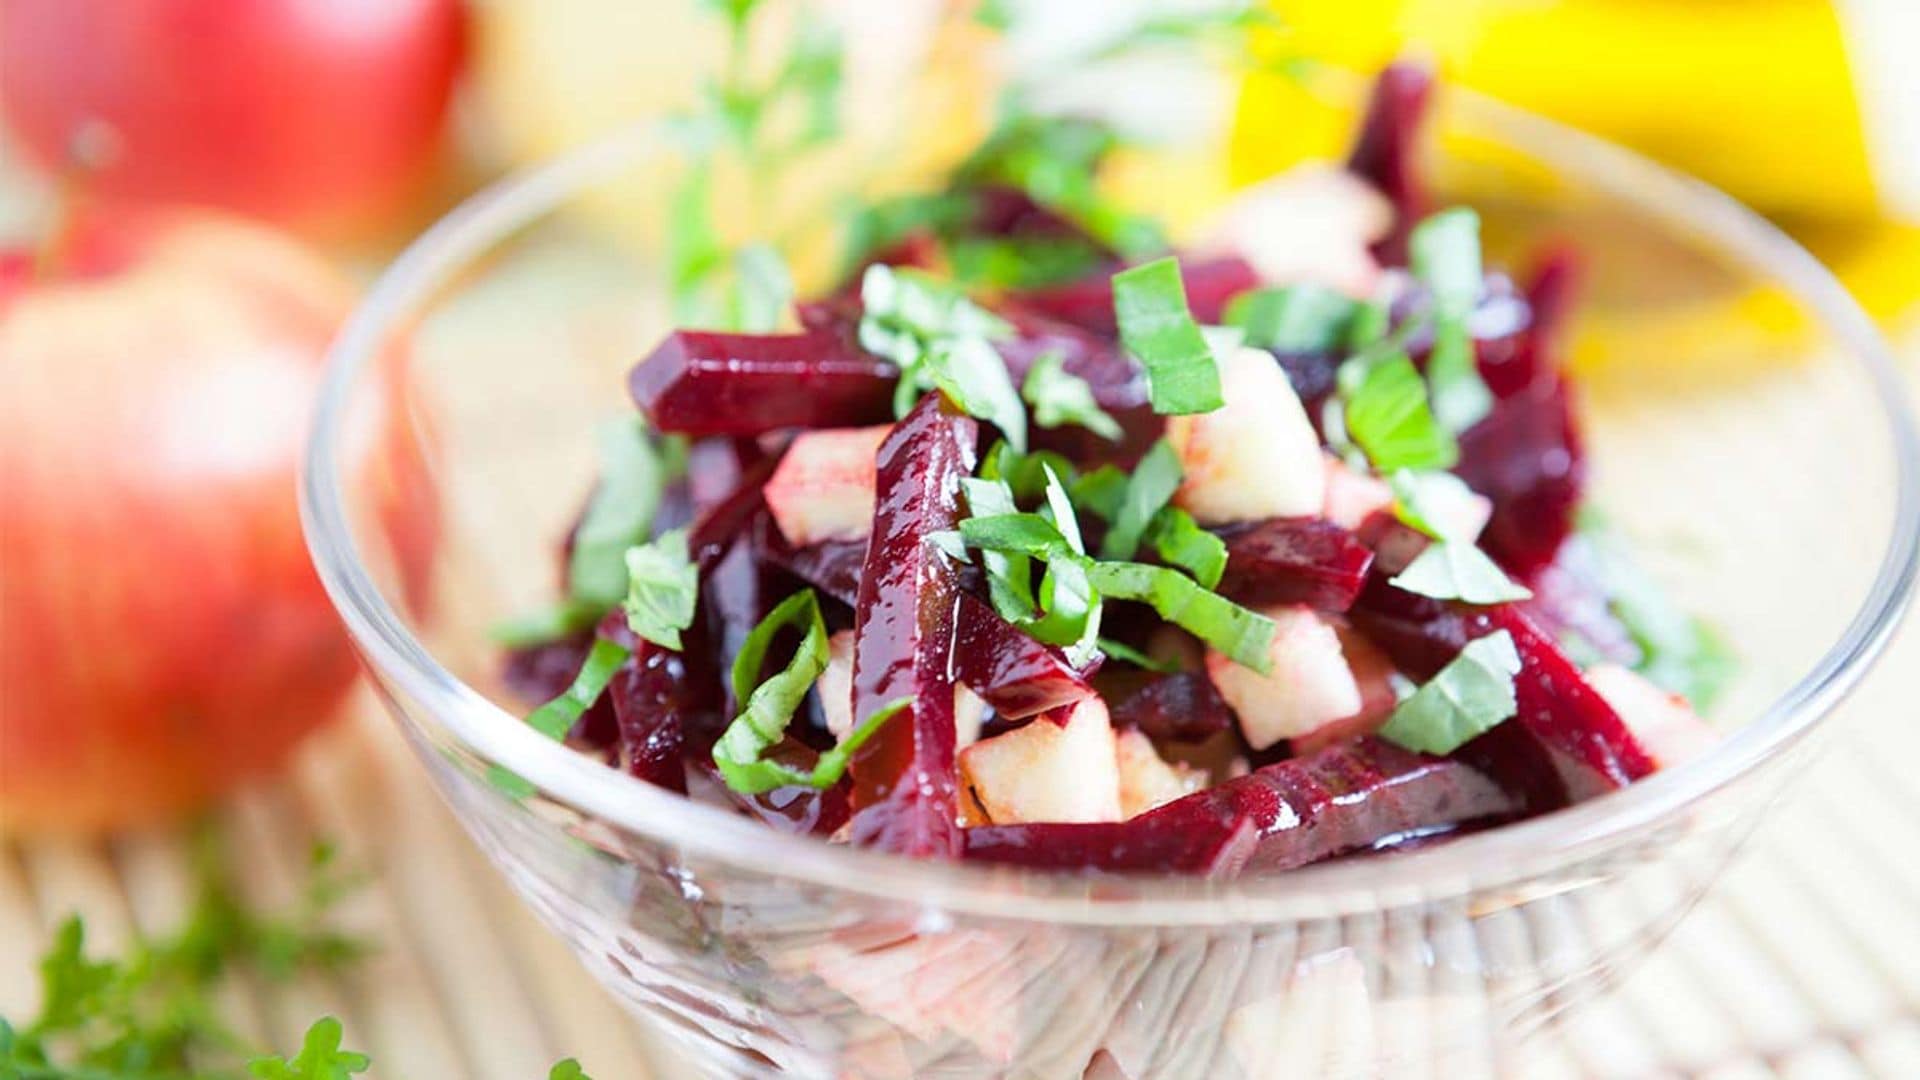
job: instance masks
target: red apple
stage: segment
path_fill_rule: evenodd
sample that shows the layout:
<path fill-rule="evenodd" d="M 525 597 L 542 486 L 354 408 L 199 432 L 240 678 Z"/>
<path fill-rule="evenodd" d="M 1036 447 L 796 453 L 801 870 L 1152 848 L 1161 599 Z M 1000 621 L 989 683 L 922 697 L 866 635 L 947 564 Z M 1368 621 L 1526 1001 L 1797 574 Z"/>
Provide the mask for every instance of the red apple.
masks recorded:
<path fill-rule="evenodd" d="M 21 828 L 101 828 L 189 808 L 280 761 L 299 737 L 331 713 L 355 676 L 355 658 L 308 560 L 296 511 L 295 472 L 327 345 L 354 298 L 346 282 L 305 248 L 261 226 L 205 211 L 105 211 L 77 219 L 37 264 L 21 253 L 0 254 L 0 636 L 0 825 Z M 434 537 L 431 503 L 421 498 L 420 461 L 399 395 L 389 391 L 353 453 L 401 564 L 419 574 Z"/>
<path fill-rule="evenodd" d="M 371 3 L 304 0 L 0 0 L 0 111 L 21 145 L 44 166 L 57 170 L 68 162 L 77 137 L 102 131 L 102 161 L 88 161 L 88 190 L 103 195 L 200 203 L 235 209 L 305 228 L 331 232 L 393 210 L 415 192 L 436 153 L 463 46 L 464 16 L 458 0 L 380 0 Z"/>

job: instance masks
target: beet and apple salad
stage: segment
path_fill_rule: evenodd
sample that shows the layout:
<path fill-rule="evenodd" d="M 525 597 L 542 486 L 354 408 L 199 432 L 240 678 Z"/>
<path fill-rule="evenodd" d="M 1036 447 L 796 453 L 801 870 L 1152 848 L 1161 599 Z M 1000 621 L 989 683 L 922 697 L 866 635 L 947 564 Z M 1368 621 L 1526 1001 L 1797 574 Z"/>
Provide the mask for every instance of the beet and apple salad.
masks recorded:
<path fill-rule="evenodd" d="M 564 599 L 510 629 L 509 684 L 539 705 L 529 724 L 642 780 L 786 829 L 904 855 L 1071 871 L 1234 876 L 1405 846 L 1544 813 L 1625 786 L 1710 744 L 1701 709 L 1728 668 L 1716 638 L 1639 574 L 1589 507 L 1574 390 L 1557 354 L 1578 262 L 1557 248 L 1517 279 L 1483 269 L 1477 216 L 1467 208 L 1430 209 L 1412 154 L 1428 87 L 1417 69 L 1387 70 L 1347 163 L 1292 172 L 1247 191 L 1204 245 L 1146 256 L 1112 241 L 1137 225 L 1087 196 L 1100 156 L 1073 120 L 1031 121 L 995 135 L 935 193 L 870 209 L 842 286 L 779 312 L 776 332 L 686 329 L 669 334 L 630 374 L 633 415 L 600 430 L 601 475 L 563 550 Z"/>

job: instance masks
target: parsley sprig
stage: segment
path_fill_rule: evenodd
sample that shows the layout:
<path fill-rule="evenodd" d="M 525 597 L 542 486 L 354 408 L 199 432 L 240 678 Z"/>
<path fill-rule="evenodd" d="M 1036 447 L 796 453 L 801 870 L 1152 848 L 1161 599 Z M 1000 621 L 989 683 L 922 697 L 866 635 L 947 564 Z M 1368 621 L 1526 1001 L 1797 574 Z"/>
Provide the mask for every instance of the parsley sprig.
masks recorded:
<path fill-rule="evenodd" d="M 316 846 L 309 861 L 307 881 L 293 909 L 281 916 L 262 915 L 246 905 L 236 892 L 219 835 L 204 827 L 194 838 L 195 897 L 184 925 L 173 933 L 139 940 L 123 958 L 101 958 L 88 953 L 84 920 L 73 915 L 61 923 L 40 963 L 41 1002 L 37 1016 L 19 1026 L 0 1018 L 0 1075 L 28 1080 L 220 1080 L 240 1077 L 239 1064 L 256 1051 L 217 1014 L 213 993 L 224 978 L 240 972 L 278 982 L 303 971 L 345 970 L 369 950 L 369 943 L 331 927 L 331 910 L 358 886 L 361 877 L 342 868 L 330 847 Z"/>

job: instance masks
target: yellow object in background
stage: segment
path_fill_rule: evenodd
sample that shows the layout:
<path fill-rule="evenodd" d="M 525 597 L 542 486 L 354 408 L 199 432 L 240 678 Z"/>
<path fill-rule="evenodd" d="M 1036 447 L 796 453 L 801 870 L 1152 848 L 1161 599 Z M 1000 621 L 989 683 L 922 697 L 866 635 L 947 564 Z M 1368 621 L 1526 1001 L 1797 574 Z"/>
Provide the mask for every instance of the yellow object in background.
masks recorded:
<path fill-rule="evenodd" d="M 1367 71 L 1407 51 L 1431 57 L 1445 79 L 1626 144 L 1708 181 L 1787 224 L 1830 262 L 1878 315 L 1899 312 L 1920 297 L 1920 64 L 1920 0 L 1273 0 L 1290 52 Z M 1301 157 L 1339 151 L 1345 133 L 1319 129 L 1287 80 L 1257 75 L 1245 89 L 1234 147 L 1234 170 L 1242 176 L 1266 174 Z"/>

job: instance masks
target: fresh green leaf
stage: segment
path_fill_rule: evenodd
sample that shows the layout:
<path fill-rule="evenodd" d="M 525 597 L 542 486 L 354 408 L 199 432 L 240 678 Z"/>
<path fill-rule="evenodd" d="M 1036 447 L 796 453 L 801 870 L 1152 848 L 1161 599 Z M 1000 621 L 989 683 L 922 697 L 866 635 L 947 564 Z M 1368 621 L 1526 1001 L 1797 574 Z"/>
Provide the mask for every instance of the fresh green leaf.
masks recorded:
<path fill-rule="evenodd" d="M 1390 584 L 1409 592 L 1442 600 L 1458 600 L 1478 606 L 1528 599 L 1533 593 L 1514 581 L 1470 540 L 1433 540 L 1402 572 L 1391 579 Z"/>
<path fill-rule="evenodd" d="M 1370 300 L 1359 304 L 1354 313 L 1348 328 L 1346 344 L 1349 351 L 1357 353 L 1374 348 L 1387 340 L 1392 329 L 1392 315 L 1390 306 L 1381 300 Z"/>
<path fill-rule="evenodd" d="M 1168 568 L 1128 562 L 1093 562 L 1088 573 L 1094 589 L 1107 598 L 1143 602 L 1151 605 L 1161 617 L 1187 630 L 1217 651 L 1248 668 L 1264 673 L 1272 669 L 1269 649 L 1276 626 L 1271 620 L 1207 590 L 1179 572 Z"/>
<path fill-rule="evenodd" d="M 991 343 L 1012 333 L 1006 323 L 974 303 L 953 284 L 916 271 L 875 264 L 863 274 L 861 289 L 863 312 L 857 334 L 862 347 L 895 363 L 903 371 L 895 397 L 896 414 L 904 415 L 924 390 L 938 388 L 969 414 L 996 424 L 1015 451 L 1026 450 L 1026 412 L 1004 362 Z"/>
<path fill-rule="evenodd" d="M 698 569 L 689 556 L 687 528 L 681 528 L 664 533 L 647 543 L 629 547 L 625 557 L 629 580 L 628 592 L 624 604 L 628 625 L 636 635 L 677 652 L 682 648 L 681 632 L 691 625 L 698 596 Z"/>
<path fill-rule="evenodd" d="M 1164 674 L 1176 673 L 1182 670 L 1181 665 L 1176 661 L 1156 658 L 1123 642 L 1101 637 L 1098 642 L 1099 649 L 1111 659 L 1133 665 L 1147 671 Z"/>
<path fill-rule="evenodd" d="M 1345 431 L 1378 470 L 1386 474 L 1402 469 L 1450 469 L 1458 459 L 1458 447 L 1451 433 L 1436 420 L 1429 407 L 1426 384 L 1406 354 L 1396 352 L 1370 363 L 1361 355 L 1341 366 L 1340 379 Z"/>
<path fill-rule="evenodd" d="M 581 668 L 568 688 L 558 696 L 542 705 L 527 717 L 527 723 L 551 739 L 562 740 L 585 712 L 603 694 L 614 675 L 633 653 L 624 644 L 598 637 L 594 642 Z"/>
<path fill-rule="evenodd" d="M 1166 415 L 1206 413 L 1224 405 L 1215 354 L 1189 310 L 1178 261 L 1170 256 L 1123 270 L 1112 277 L 1113 303 L 1122 344 L 1146 368 L 1153 411 Z"/>
<path fill-rule="evenodd" d="M 1027 503 L 1043 498 L 1047 484 L 1047 472 L 1051 470 L 1072 488 L 1078 481 L 1077 472 L 1070 460 L 1057 452 L 1038 450 L 1023 454 L 1016 452 L 1003 439 L 996 442 L 981 462 L 980 477 L 1004 481 L 1016 502 Z"/>
<path fill-rule="evenodd" d="M 1584 544 L 1592 555 L 1610 611 L 1620 621 L 1641 654 L 1634 668 L 1652 682 L 1687 699 L 1698 711 L 1706 712 L 1738 668 L 1738 660 L 1711 625 L 1685 612 L 1673 601 L 1667 590 L 1634 559 L 1629 549 L 1598 513 L 1590 509 L 1581 512 L 1580 531 L 1574 542 Z"/>
<path fill-rule="evenodd" d="M 850 277 L 873 257 L 898 245 L 914 234 L 925 231 L 940 236 L 949 236 L 973 217 L 973 199 L 965 193 L 952 192 L 910 194 L 858 205 L 848 214 L 841 277 Z"/>
<path fill-rule="evenodd" d="M 224 1080 L 241 1075 L 241 1061 L 256 1051 L 221 1020 L 215 1007 L 217 987 L 225 976 L 241 971 L 259 981 L 278 982 L 298 971 L 338 970 L 367 951 L 364 943 L 324 925 L 330 908 L 362 879 L 341 871 L 326 844 L 314 847 L 308 878 L 293 908 L 283 916 L 265 916 L 243 906 L 233 887 L 231 869 L 217 835 L 203 827 L 191 837 L 195 890 L 186 922 L 173 932 L 142 938 L 121 958 L 96 959 L 87 954 L 84 924 L 75 916 L 62 923 L 41 963 L 41 1006 L 37 1017 L 20 1027 L 0 1020 L 0 1076 L 25 1080 Z"/>
<path fill-rule="evenodd" d="M 1284 353 L 1325 353 L 1340 350 L 1345 343 L 1362 305 L 1345 295 L 1321 285 L 1306 283 L 1255 289 L 1233 298 L 1224 314 L 1226 324 L 1243 329 L 1249 345 Z"/>
<path fill-rule="evenodd" d="M 1127 495 L 1129 475 L 1113 465 L 1104 465 L 1078 478 L 1071 484 L 1070 493 L 1074 504 L 1109 522 L 1116 516 Z"/>
<path fill-rule="evenodd" d="M 1036 605 L 1031 582 L 1031 559 L 1026 555 L 996 550 L 982 550 L 982 564 L 986 572 L 990 601 L 1001 616 L 1016 625 L 1031 619 L 1035 613 Z M 971 515 L 987 517 L 1018 512 L 1014 497 L 1006 481 L 981 478 L 966 478 L 961 481 Z M 964 558 L 965 544 L 964 535 L 956 531 Z M 988 461 L 998 460 L 996 455 L 990 454 Z"/>
<path fill-rule="evenodd" d="M 1121 500 L 1110 518 L 1111 524 L 1101 546 L 1100 557 L 1110 560 L 1126 560 L 1135 556 L 1154 518 L 1168 503 L 1178 488 L 1183 477 L 1183 471 L 1178 455 L 1165 438 L 1155 442 L 1129 476 Z"/>
<path fill-rule="evenodd" d="M 1046 351 L 1034 360 L 1022 387 L 1022 396 L 1032 408 L 1034 421 L 1039 427 L 1051 429 L 1071 424 L 1083 427 L 1109 440 L 1119 440 L 1123 434 L 1120 424 L 1098 405 L 1090 385 L 1083 379 L 1065 371 L 1063 357 L 1057 351 Z"/>
<path fill-rule="evenodd" d="M 1436 418 L 1452 432 L 1460 433 L 1486 416 L 1493 406 L 1493 398 L 1477 369 L 1469 322 L 1483 288 L 1478 216 L 1471 209 L 1455 208 L 1435 214 L 1416 225 L 1409 237 L 1409 265 L 1416 279 L 1425 286 L 1433 309 L 1434 341 L 1426 372 L 1432 387 L 1432 408 Z"/>
<path fill-rule="evenodd" d="M 757 794 L 793 785 L 825 789 L 839 782 L 857 749 L 891 718 L 912 703 L 908 697 L 892 701 L 855 726 L 839 744 L 819 756 L 812 770 L 802 770 L 761 756 L 784 738 L 788 723 L 829 661 L 828 637 L 815 592 L 806 588 L 775 607 L 747 636 L 731 670 L 735 699 L 745 704 L 714 746 L 712 757 L 727 786 L 742 794 Z M 786 629 L 803 630 L 803 638 L 787 666 L 760 682 L 766 656 L 776 636 Z"/>
<path fill-rule="evenodd" d="M 1403 469 L 1392 474 L 1388 480 L 1395 497 L 1396 516 L 1405 524 L 1436 540 L 1473 540 L 1484 519 L 1484 506 L 1480 498 L 1457 476 L 1443 472 L 1419 472 Z"/>
<path fill-rule="evenodd" d="M 977 236 L 960 234 L 947 236 L 943 247 L 952 277 L 972 287 L 993 290 L 1033 290 L 1078 280 L 1094 272 L 1110 259 L 1105 251 L 1077 235 L 1035 235 Z"/>
<path fill-rule="evenodd" d="M 1102 245 L 1128 259 L 1144 258 L 1167 249 L 1165 236 L 1151 219 L 1129 212 L 1101 196 L 1095 182 L 1101 161 L 1121 143 L 1116 133 L 1102 121 L 1083 117 L 1038 114 L 1018 108 L 1005 111 L 1002 122 L 954 174 L 954 182 L 961 187 L 1004 185 L 1018 188 L 1036 203 L 1068 219 Z"/>
<path fill-rule="evenodd" d="M 343 1030 L 339 1020 L 329 1016 L 316 1021 L 306 1032 L 302 1048 L 291 1062 L 277 1056 L 256 1058 L 248 1064 L 249 1073 L 260 1080 L 345 1080 L 352 1075 L 365 1072 L 371 1063 L 365 1054 L 341 1049 Z"/>
<path fill-rule="evenodd" d="M 1038 514 L 1019 512 L 970 517 L 960 522 L 959 531 L 968 546 L 992 551 L 1016 553 L 1034 558 L 1049 559 L 1063 554 L 1072 555 L 1072 548 L 1052 521 Z"/>
<path fill-rule="evenodd" d="M 1201 528 L 1185 510 L 1173 507 L 1164 507 L 1155 514 L 1147 531 L 1146 540 L 1163 562 L 1186 571 L 1203 587 L 1211 590 L 1217 587 L 1223 575 L 1228 559 L 1227 544 L 1216 535 Z"/>
<path fill-rule="evenodd" d="M 550 1069 L 548 1080 L 592 1080 L 577 1060 L 572 1058 L 568 1058 L 558 1062 Z"/>
<path fill-rule="evenodd" d="M 1102 616 L 1100 597 L 1090 584 L 1084 558 L 1086 551 L 1073 506 L 1058 475 L 1046 467 L 1046 508 L 1074 557 L 1050 560 L 1040 591 L 1041 619 L 1024 627 L 1038 639 L 1064 648 L 1069 661 L 1077 666 L 1089 662 L 1095 653 Z"/>
<path fill-rule="evenodd" d="M 574 534 L 569 564 L 569 598 L 583 607 L 607 610 L 618 604 L 627 592 L 626 549 L 646 540 L 670 475 L 668 464 L 651 437 L 643 420 L 623 417 L 603 423 L 596 432 L 600 470 L 599 482 Z"/>
<path fill-rule="evenodd" d="M 1521 660 L 1511 635 L 1504 629 L 1469 642 L 1456 658 L 1399 704 L 1377 734 L 1389 741 L 1418 752 L 1445 755 L 1517 714 L 1514 679 L 1521 669 Z"/>

